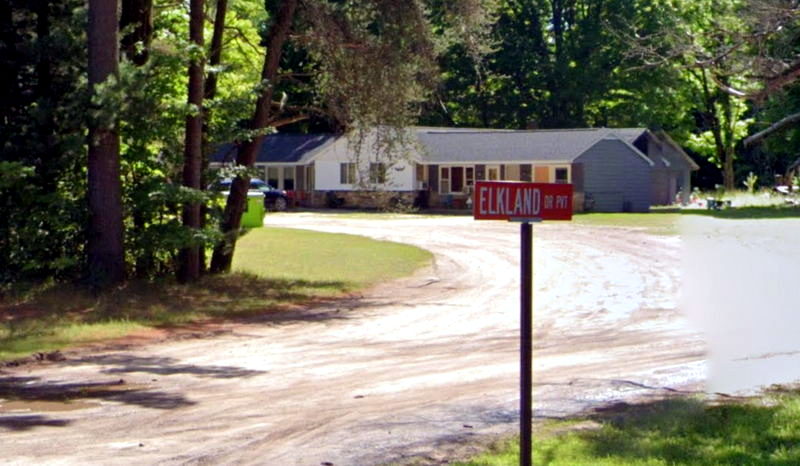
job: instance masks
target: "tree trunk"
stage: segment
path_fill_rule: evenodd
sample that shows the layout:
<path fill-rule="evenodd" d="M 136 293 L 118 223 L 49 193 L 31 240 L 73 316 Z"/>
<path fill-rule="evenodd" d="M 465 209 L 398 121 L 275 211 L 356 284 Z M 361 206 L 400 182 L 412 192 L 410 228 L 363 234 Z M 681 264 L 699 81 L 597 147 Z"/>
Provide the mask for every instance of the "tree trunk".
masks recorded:
<path fill-rule="evenodd" d="M 226 12 L 228 0 L 217 0 L 214 26 L 211 44 L 210 43 L 209 64 L 212 67 L 217 67 L 221 62 Z M 217 73 L 209 73 L 207 77 L 205 92 L 205 99 L 210 100 L 216 97 L 217 83 L 218 78 Z"/>
<path fill-rule="evenodd" d="M 101 127 L 92 122 L 89 127 L 88 156 L 88 200 L 90 216 L 87 247 L 88 259 L 88 278 L 91 286 L 101 288 L 122 282 L 125 277 L 125 272 L 119 150 L 119 137 L 116 127 Z M 93 92 L 96 85 L 114 77 L 118 71 L 118 43 L 117 0 L 89 0 L 88 19 L 88 65 L 89 85 Z"/>
<path fill-rule="evenodd" d="M 211 68 L 218 67 L 221 63 L 225 23 L 225 19 L 227 11 L 227 0 L 217 0 L 212 38 L 209 51 L 209 64 Z M 209 124 L 211 116 L 211 110 L 204 105 L 203 110 L 202 135 L 203 153 L 201 173 L 206 174 L 209 161 L 209 157 L 213 149 L 209 140 Z M 204 92 L 204 99 L 209 101 L 215 99 L 217 88 L 218 76 L 216 72 L 210 72 L 206 77 Z M 205 273 L 206 255 L 206 249 L 202 247 L 199 253 L 201 269 L 201 273 Z M 207 205 L 201 206 L 201 223 L 204 228 L 207 222 L 208 212 Z M 205 187 L 211 181 L 203 177 L 200 184 Z"/>
<path fill-rule="evenodd" d="M 720 99 L 723 109 L 724 138 L 723 181 L 726 192 L 735 189 L 734 171 L 733 166 L 733 161 L 735 154 L 735 129 L 736 121 L 731 100 L 731 96 L 727 94 L 723 94 Z M 724 83 L 724 78 L 720 80 Z"/>
<path fill-rule="evenodd" d="M 201 110 L 203 101 L 204 74 L 203 59 L 197 58 L 192 60 L 189 67 L 188 105 L 197 110 L 186 117 L 186 128 L 183 173 L 183 186 L 198 190 L 201 188 L 202 134 L 202 126 L 203 118 Z M 180 256 L 179 279 L 184 282 L 194 281 L 199 278 L 201 269 L 200 258 L 200 245 L 192 245 L 181 250 Z M 203 46 L 204 8 L 204 0 L 190 0 L 190 41 L 201 50 Z M 185 203 L 183 211 L 183 226 L 194 231 L 201 228 L 201 203 Z"/>
<path fill-rule="evenodd" d="M 153 0 L 122 0 L 122 6 L 120 20 L 120 28 L 124 34 L 121 40 L 121 45 L 126 57 L 138 66 L 144 65 L 147 61 L 149 57 L 149 47 L 152 39 L 153 31 L 152 16 L 153 4 Z"/>
<path fill-rule="evenodd" d="M 11 110 L 15 107 L 14 103 L 18 97 L 17 86 L 17 68 L 19 62 L 16 51 L 17 35 L 13 20 L 13 9 L 10 1 L 0 1 L 0 125 L 5 126 L 12 112 Z"/>
<path fill-rule="evenodd" d="M 298 0 L 284 0 L 279 4 L 276 17 L 269 31 L 267 38 L 267 49 L 261 76 L 262 83 L 266 84 L 256 104 L 255 112 L 251 122 L 251 129 L 258 130 L 265 128 L 269 121 L 274 85 L 279 67 L 282 49 L 292 25 Z M 237 177 L 232 184 L 226 205 L 221 228 L 225 238 L 222 242 L 215 247 L 212 259 L 211 268 L 212 273 L 226 272 L 230 270 L 233 255 L 240 227 L 241 218 L 247 198 L 247 192 L 249 184 L 249 177 Z M 237 157 L 237 164 L 249 167 L 253 166 L 262 141 L 264 136 L 258 136 L 240 145 Z"/>
<path fill-rule="evenodd" d="M 734 147 L 731 141 L 729 148 L 726 148 L 724 161 L 723 166 L 723 183 L 726 191 L 730 191 L 735 189 L 734 157 L 735 153 Z"/>
<path fill-rule="evenodd" d="M 715 150 L 717 160 L 723 165 L 723 184 L 728 190 L 728 182 L 725 173 L 724 165 L 727 164 L 728 157 L 725 143 L 723 135 L 723 129 L 722 124 L 716 110 L 716 99 L 711 90 L 705 70 L 703 68 L 699 77 L 702 85 L 703 104 L 705 108 L 702 114 L 704 122 L 711 132 L 714 140 Z M 731 159 L 731 168 L 732 166 L 732 157 Z"/>

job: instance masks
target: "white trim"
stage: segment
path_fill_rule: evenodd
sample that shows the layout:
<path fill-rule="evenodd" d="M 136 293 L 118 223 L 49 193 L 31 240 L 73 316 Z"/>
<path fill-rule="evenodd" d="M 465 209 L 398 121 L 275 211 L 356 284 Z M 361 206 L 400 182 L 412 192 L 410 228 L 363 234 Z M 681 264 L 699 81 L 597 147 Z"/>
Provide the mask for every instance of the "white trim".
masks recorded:
<path fill-rule="evenodd" d="M 440 166 L 451 165 L 459 166 L 470 165 L 484 165 L 488 166 L 511 165 L 524 165 L 537 164 L 541 165 L 546 164 L 571 164 L 575 161 L 565 160 L 543 160 L 523 159 L 525 160 L 501 161 L 449 161 L 445 162 L 427 161 L 417 162 L 423 165 L 436 165 Z"/>
<path fill-rule="evenodd" d="M 614 132 L 610 130 L 603 139 L 608 139 L 621 141 L 625 145 L 633 151 L 649 164 L 652 168 L 656 165 L 651 159 L 632 144 L 627 141 Z M 612 135 L 612 138 L 607 137 Z M 583 153 L 580 154 L 583 155 Z"/>
<path fill-rule="evenodd" d="M 467 164 L 447 164 L 443 165 L 438 165 L 439 184 L 438 188 L 438 192 L 440 195 L 461 194 L 467 193 L 470 186 L 467 181 L 467 169 L 471 168 L 473 173 L 472 180 L 472 188 L 477 180 L 476 173 L 476 169 L 475 165 Z M 463 168 L 463 186 L 468 190 L 456 191 L 452 191 L 452 169 L 457 167 L 458 168 Z M 443 181 L 442 173 L 445 168 L 449 170 L 449 173 L 447 181 L 448 185 L 448 191 L 446 192 L 442 190 L 442 179 Z"/>
<path fill-rule="evenodd" d="M 559 169 L 567 169 L 567 181 L 563 184 L 568 184 L 572 182 L 572 174 L 571 165 L 549 165 L 550 169 L 548 174 L 550 183 L 558 183 L 556 176 L 556 171 Z"/>
<path fill-rule="evenodd" d="M 502 164 L 487 164 L 485 167 L 484 176 L 484 180 L 488 181 L 503 181 L 502 171 Z M 497 180 L 491 180 L 489 177 L 489 171 L 492 169 L 497 169 Z"/>

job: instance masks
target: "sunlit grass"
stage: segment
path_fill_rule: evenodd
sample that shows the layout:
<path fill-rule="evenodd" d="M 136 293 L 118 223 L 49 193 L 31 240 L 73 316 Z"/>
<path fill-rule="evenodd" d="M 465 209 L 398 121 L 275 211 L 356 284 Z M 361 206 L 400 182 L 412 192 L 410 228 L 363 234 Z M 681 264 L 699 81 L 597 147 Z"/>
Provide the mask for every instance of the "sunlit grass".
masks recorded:
<path fill-rule="evenodd" d="M 408 274 L 431 262 L 431 253 L 414 247 L 349 235 L 319 233 L 300 230 L 263 228 L 252 230 L 239 241 L 234 258 L 234 273 L 220 276 L 207 276 L 192 285 L 181 285 L 170 279 L 153 282 L 133 281 L 120 288 L 97 297 L 79 288 L 62 284 L 31 288 L 17 297 L 0 303 L 0 361 L 21 358 L 36 352 L 46 352 L 71 346 L 108 340 L 155 327 L 171 327 L 217 319 L 246 318 L 272 312 L 317 299 L 334 297 Z"/>
<path fill-rule="evenodd" d="M 680 217 L 680 213 L 655 211 L 648 213 L 581 213 L 573 215 L 572 222 L 578 225 L 615 227 L 624 228 L 635 229 L 652 234 L 663 235 L 673 235 L 678 234 L 678 220 Z"/>
<path fill-rule="evenodd" d="M 575 420 L 551 423 L 535 430 L 533 445 L 535 465 L 569 466 L 720 465 L 738 464 L 745 465 L 800 465 L 800 395 L 797 390 L 782 390 L 751 399 L 709 404 L 689 397 L 629 406 L 583 418 L 579 428 L 575 428 Z M 494 465 L 519 465 L 519 440 L 512 440 L 507 445 L 463 463 L 456 463 L 465 466 Z"/>
<path fill-rule="evenodd" d="M 233 266 L 234 270 L 252 273 L 260 277 L 290 280 L 302 279 L 314 283 L 320 291 L 328 288 L 334 292 L 346 291 L 371 285 L 383 281 L 407 275 L 432 259 L 432 255 L 428 252 L 412 246 L 384 241 L 378 241 L 356 236 L 340 234 L 325 234 L 304 230 L 270 228 L 253 230 L 240 240 Z"/>

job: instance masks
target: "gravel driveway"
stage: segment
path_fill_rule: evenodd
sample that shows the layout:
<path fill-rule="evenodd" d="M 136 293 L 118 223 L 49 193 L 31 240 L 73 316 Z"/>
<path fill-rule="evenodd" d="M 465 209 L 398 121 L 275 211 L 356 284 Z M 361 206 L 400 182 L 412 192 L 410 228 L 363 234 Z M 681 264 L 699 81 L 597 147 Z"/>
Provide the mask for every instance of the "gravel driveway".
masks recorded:
<path fill-rule="evenodd" d="M 517 431 L 519 226 L 502 222 L 477 222 L 465 217 L 414 217 L 380 220 L 297 213 L 267 216 L 268 224 L 354 234 L 418 245 L 435 253 L 435 265 L 412 277 L 373 288 L 360 297 L 276 316 L 257 323 L 230 325 L 205 338 L 163 342 L 114 351 L 68 353 L 65 361 L 3 370 L 0 374 L 0 391 L 26 387 L 36 411 L 0 409 L 0 442 L 4 464 L 156 464 L 371 465 L 417 457 L 431 463 L 470 449 L 463 444 Z M 534 414 L 539 418 L 572 414 L 617 401 L 639 399 L 697 385 L 705 376 L 704 345 L 676 308 L 680 266 L 679 238 L 652 236 L 634 230 L 553 223 L 535 226 L 535 294 Z M 85 394 L 85 402 L 58 404 L 58 393 Z"/>

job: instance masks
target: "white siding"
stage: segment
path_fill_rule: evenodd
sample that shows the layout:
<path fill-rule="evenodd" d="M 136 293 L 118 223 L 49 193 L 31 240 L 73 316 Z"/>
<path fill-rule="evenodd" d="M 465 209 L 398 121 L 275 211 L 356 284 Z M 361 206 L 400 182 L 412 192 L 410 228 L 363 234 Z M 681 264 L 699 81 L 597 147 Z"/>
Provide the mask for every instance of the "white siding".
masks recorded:
<path fill-rule="evenodd" d="M 358 156 L 350 150 L 346 138 L 340 138 L 315 157 L 315 181 L 315 189 L 322 191 L 334 190 L 341 191 L 373 189 L 392 191 L 410 191 L 415 190 L 415 164 L 410 160 L 411 154 L 401 157 L 396 157 L 392 160 L 362 148 L 362 153 Z M 340 184 L 340 167 L 341 163 L 357 163 L 357 176 L 361 176 L 366 184 Z M 370 163 L 382 162 L 387 164 L 386 183 L 379 185 L 373 185 L 369 183 L 369 171 Z M 362 147 L 366 148 L 370 145 L 365 143 Z"/>
<path fill-rule="evenodd" d="M 387 170 L 387 182 L 382 185 L 373 186 L 368 183 L 369 169 L 369 161 L 360 161 L 359 167 L 360 173 L 367 182 L 366 187 L 370 188 L 395 191 L 409 191 L 414 190 L 414 164 L 406 161 L 397 162 Z M 340 183 L 340 164 L 345 162 L 323 160 L 319 157 L 315 162 L 315 189 L 324 191 L 333 190 L 349 191 L 350 190 L 363 190 L 366 186 L 356 185 L 346 185 Z"/>

